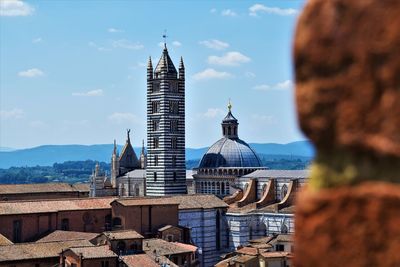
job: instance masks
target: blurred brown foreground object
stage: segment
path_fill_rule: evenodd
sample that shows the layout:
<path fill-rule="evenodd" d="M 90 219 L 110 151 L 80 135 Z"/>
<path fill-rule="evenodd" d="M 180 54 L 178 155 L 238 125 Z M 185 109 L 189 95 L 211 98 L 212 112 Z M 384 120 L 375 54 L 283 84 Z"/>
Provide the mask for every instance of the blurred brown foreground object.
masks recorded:
<path fill-rule="evenodd" d="M 296 78 L 296 96 L 300 125 L 305 134 L 312 140 L 316 147 L 317 154 L 311 173 L 309 186 L 299 194 L 296 205 L 295 255 L 294 262 L 296 267 L 331 266 L 339 267 L 353 266 L 400 266 L 400 0 L 309 0 L 298 22 L 294 45 L 294 55 Z"/>

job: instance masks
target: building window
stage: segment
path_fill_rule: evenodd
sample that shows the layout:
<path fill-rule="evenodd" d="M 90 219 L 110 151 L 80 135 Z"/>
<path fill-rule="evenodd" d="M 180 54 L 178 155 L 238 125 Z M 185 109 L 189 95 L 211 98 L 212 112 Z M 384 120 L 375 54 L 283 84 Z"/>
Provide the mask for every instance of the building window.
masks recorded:
<path fill-rule="evenodd" d="M 280 244 L 276 244 L 275 248 L 277 252 L 278 251 L 284 251 L 284 245 Z"/>
<path fill-rule="evenodd" d="M 159 131 L 160 129 L 160 121 L 158 120 L 153 120 L 152 122 L 153 126 L 152 124 L 153 131 Z"/>
<path fill-rule="evenodd" d="M 13 242 L 16 243 L 21 242 L 22 223 L 22 221 L 20 220 L 17 220 L 13 221 Z"/>
<path fill-rule="evenodd" d="M 112 217 L 111 214 L 109 214 L 105 216 L 105 230 L 107 231 L 112 230 L 111 225 L 112 221 Z"/>
<path fill-rule="evenodd" d="M 179 114 L 179 101 L 170 101 L 169 104 L 169 112 L 173 114 Z"/>
<path fill-rule="evenodd" d="M 288 188 L 286 184 L 284 184 L 281 189 L 281 199 L 282 201 L 285 197 L 288 191 Z"/>
<path fill-rule="evenodd" d="M 119 241 L 117 244 L 117 250 L 119 254 L 123 254 L 123 253 L 126 249 L 126 243 L 123 241 Z"/>
<path fill-rule="evenodd" d="M 160 83 L 158 82 L 154 82 L 153 85 L 153 92 L 159 92 L 160 90 Z"/>
<path fill-rule="evenodd" d="M 176 155 L 173 155 L 172 158 L 172 166 L 175 167 L 176 165 L 176 158 L 177 160 Z"/>
<path fill-rule="evenodd" d="M 61 225 L 61 230 L 65 231 L 69 231 L 69 220 L 68 218 L 64 218 L 63 220 L 62 218 Z"/>
<path fill-rule="evenodd" d="M 170 131 L 173 133 L 178 132 L 178 120 L 171 120 L 170 123 Z"/>
<path fill-rule="evenodd" d="M 158 155 L 155 155 L 154 158 L 154 166 L 158 166 Z"/>
<path fill-rule="evenodd" d="M 159 113 L 160 111 L 160 101 L 153 101 L 152 104 L 152 113 Z"/>
<path fill-rule="evenodd" d="M 154 137 L 153 140 L 153 144 L 154 148 L 159 148 L 159 138 L 158 137 Z"/>
<path fill-rule="evenodd" d="M 109 267 L 109 261 L 101 261 L 101 267 Z"/>
<path fill-rule="evenodd" d="M 170 82 L 170 91 L 172 92 L 176 92 L 174 93 L 178 92 L 178 83 L 174 82 Z"/>
<path fill-rule="evenodd" d="M 171 147 L 172 149 L 176 149 L 177 147 L 177 138 L 176 137 L 172 137 L 171 140 Z"/>
<path fill-rule="evenodd" d="M 157 172 L 154 172 L 154 181 L 157 181 Z"/>
<path fill-rule="evenodd" d="M 113 219 L 113 226 L 117 227 L 121 227 L 122 226 L 122 222 L 121 218 L 117 217 L 116 217 L 114 218 Z"/>
<path fill-rule="evenodd" d="M 176 181 L 177 177 L 177 173 L 175 172 L 173 172 L 173 180 Z"/>

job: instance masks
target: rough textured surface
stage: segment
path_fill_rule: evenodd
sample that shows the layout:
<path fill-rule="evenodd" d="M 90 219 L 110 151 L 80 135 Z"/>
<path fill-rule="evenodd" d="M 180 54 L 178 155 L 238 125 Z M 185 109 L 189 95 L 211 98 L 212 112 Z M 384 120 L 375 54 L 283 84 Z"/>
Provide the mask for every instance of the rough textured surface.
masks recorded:
<path fill-rule="evenodd" d="M 305 134 L 315 143 L 318 150 L 330 152 L 334 148 L 343 148 L 362 153 L 366 152 L 379 157 L 400 157 L 400 151 L 400 49 L 400 0 L 365 0 L 359 1 L 337 0 L 310 0 L 299 19 L 294 46 L 296 81 L 296 90 L 300 125 Z"/>
<path fill-rule="evenodd" d="M 328 267 L 347 266 L 400 266 L 400 186 L 382 182 L 367 182 L 356 186 L 322 190 L 317 193 L 305 190 L 300 195 L 297 201 L 296 211 L 295 238 L 295 267 L 322 266 Z"/>

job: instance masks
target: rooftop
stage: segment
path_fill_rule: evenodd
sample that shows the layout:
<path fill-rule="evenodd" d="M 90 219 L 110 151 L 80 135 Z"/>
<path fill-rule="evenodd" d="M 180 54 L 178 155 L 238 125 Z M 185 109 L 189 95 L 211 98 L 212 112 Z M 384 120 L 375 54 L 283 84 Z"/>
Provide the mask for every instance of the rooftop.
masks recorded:
<path fill-rule="evenodd" d="M 153 258 L 146 254 L 134 254 L 136 255 L 132 255 L 122 256 L 122 259 L 126 266 L 129 267 L 157 267 L 161 266 L 157 263 L 155 261 Z"/>
<path fill-rule="evenodd" d="M 0 235 L 0 246 L 8 245 L 12 245 L 14 243 L 12 242 L 4 236 L 1 234 Z"/>
<path fill-rule="evenodd" d="M 98 233 L 79 232 L 73 231 L 67 231 L 57 230 L 40 239 L 36 241 L 41 243 L 46 242 L 62 241 L 73 240 L 90 240 L 98 236 Z"/>
<path fill-rule="evenodd" d="M 0 184 L 0 195 L 17 194 L 25 194 L 27 193 L 32 194 L 52 192 L 89 192 L 89 184 L 79 184 L 57 183 L 36 183 L 34 184 Z"/>
<path fill-rule="evenodd" d="M 84 259 L 91 259 L 110 258 L 114 258 L 119 257 L 114 252 L 110 250 L 108 245 L 104 245 L 106 246 L 95 246 L 87 247 L 89 246 L 76 247 L 72 247 L 68 250 L 70 251 L 77 255 L 82 255 Z"/>
<path fill-rule="evenodd" d="M 102 233 L 109 239 L 112 240 L 116 240 L 135 239 L 143 239 L 144 237 L 137 232 L 133 230 L 120 230 L 116 231 L 110 231 Z"/>
<path fill-rule="evenodd" d="M 197 247 L 192 245 L 185 244 L 177 242 L 168 242 L 162 239 L 158 239 L 154 238 L 152 239 L 148 239 L 144 240 L 143 245 L 143 250 L 148 254 L 151 256 L 164 256 L 177 254 L 188 253 L 194 253 L 197 249 Z"/>
<path fill-rule="evenodd" d="M 37 200 L 21 201 L 14 201 L 0 202 L 0 215 L 23 214 L 45 213 L 52 212 L 75 210 L 111 209 L 110 203 L 116 199 L 115 197 L 105 197 L 103 198 L 88 198 L 66 199 Z"/>
<path fill-rule="evenodd" d="M 181 195 L 158 197 L 141 197 L 125 198 L 114 200 L 124 206 L 132 206 L 155 205 L 180 205 L 177 207 L 181 210 L 188 209 L 208 209 L 222 207 L 229 207 L 225 202 L 214 195 L 196 194 L 191 195 Z"/>
<path fill-rule="evenodd" d="M 71 240 L 69 241 L 43 242 L 44 243 L 21 243 L 10 245 L 0 246 L 0 262 L 15 261 L 30 259 L 37 259 L 59 257 L 59 255 L 62 251 L 74 246 L 93 246 L 89 241 L 85 240 Z"/>
<path fill-rule="evenodd" d="M 309 174 L 309 170 L 271 170 L 265 169 L 263 170 L 257 170 L 249 174 L 242 176 L 242 178 L 308 178 Z"/>

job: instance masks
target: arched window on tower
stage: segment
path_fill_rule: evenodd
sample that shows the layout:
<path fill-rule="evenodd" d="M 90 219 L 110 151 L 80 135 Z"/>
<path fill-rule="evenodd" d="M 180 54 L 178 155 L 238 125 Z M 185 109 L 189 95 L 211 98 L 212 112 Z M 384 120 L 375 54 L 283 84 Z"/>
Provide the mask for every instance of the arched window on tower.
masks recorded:
<path fill-rule="evenodd" d="M 228 127 L 228 135 L 231 135 L 231 127 Z"/>

